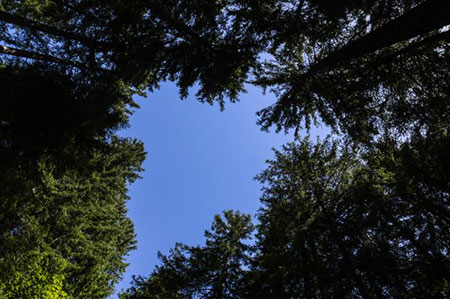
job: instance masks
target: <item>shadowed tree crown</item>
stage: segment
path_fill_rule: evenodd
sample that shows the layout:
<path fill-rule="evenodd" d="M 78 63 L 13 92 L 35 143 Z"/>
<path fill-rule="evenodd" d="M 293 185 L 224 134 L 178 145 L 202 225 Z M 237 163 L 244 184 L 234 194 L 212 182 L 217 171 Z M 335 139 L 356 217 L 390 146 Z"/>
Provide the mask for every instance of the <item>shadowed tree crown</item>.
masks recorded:
<path fill-rule="evenodd" d="M 260 124 L 264 130 L 274 125 L 280 130 L 292 128 L 307 128 L 316 120 L 321 120 L 336 130 L 347 134 L 356 141 L 368 142 L 385 133 L 408 137 L 414 130 L 424 130 L 448 124 L 448 81 L 449 67 L 448 46 L 450 17 L 447 2 L 438 0 L 372 0 L 362 1 L 342 0 L 333 2 L 317 0 L 212 1 L 200 0 L 191 1 L 171 0 L 96 1 L 84 0 L 14 1 L 2 1 L 0 12 L 0 55 L 3 63 L 16 66 L 40 63 L 59 66 L 63 72 L 80 80 L 94 81 L 106 77 L 108 82 L 116 81 L 132 92 L 157 87 L 159 82 L 169 79 L 178 83 L 182 97 L 187 96 L 190 86 L 198 86 L 197 96 L 199 100 L 211 103 L 218 101 L 222 106 L 226 97 L 234 101 L 243 90 L 245 81 L 276 91 L 278 102 L 260 112 Z"/>
<path fill-rule="evenodd" d="M 229 232 L 234 228 L 236 239 L 245 235 L 241 225 L 222 231 L 222 225 L 216 219 L 213 226 L 221 229 L 207 235 L 206 247 L 192 247 L 179 244 L 166 256 L 160 256 L 161 262 L 147 279 L 140 276 L 122 298 L 392 298 L 400 297 L 405 298 L 445 298 L 449 291 L 450 269 L 448 248 L 450 244 L 450 222 L 448 204 L 450 191 L 449 162 L 449 136 L 439 134 L 426 137 L 415 136 L 412 142 L 399 145 L 389 141 L 379 142 L 376 147 L 363 151 L 328 140 L 313 143 L 307 139 L 284 146 L 268 163 L 268 167 L 256 178 L 264 185 L 255 241 L 249 250 L 238 250 Z"/>

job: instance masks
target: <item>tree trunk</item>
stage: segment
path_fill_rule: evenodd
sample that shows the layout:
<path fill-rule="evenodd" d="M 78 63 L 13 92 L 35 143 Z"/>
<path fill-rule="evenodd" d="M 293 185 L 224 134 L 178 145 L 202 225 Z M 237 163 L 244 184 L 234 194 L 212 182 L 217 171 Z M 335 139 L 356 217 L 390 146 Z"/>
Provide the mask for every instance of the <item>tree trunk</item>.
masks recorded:
<path fill-rule="evenodd" d="M 443 27 L 450 24 L 450 2 L 443 0 L 429 0 L 408 11 L 399 17 L 376 29 L 364 36 L 354 41 L 350 42 L 342 48 L 331 53 L 326 58 L 311 66 L 307 74 L 313 74 L 325 68 L 331 68 L 338 64 L 349 60 L 354 59 L 400 42 Z"/>

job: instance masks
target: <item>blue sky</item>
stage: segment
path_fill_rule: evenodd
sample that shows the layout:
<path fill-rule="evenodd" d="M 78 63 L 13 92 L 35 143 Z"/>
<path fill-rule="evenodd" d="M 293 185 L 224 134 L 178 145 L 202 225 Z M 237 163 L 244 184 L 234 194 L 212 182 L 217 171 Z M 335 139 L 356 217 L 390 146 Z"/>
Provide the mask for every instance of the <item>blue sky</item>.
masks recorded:
<path fill-rule="evenodd" d="M 179 98 L 178 91 L 173 83 L 164 83 L 159 90 L 145 98 L 136 99 L 141 108 L 132 115 L 130 128 L 121 132 L 122 136 L 136 137 L 144 142 L 148 157 L 144 163 L 143 178 L 130 187 L 129 215 L 134 223 L 139 247 L 132 252 L 128 259 L 129 264 L 123 280 L 115 289 L 119 290 L 128 288 L 132 275 L 142 275 L 147 276 L 158 262 L 157 252 L 166 253 L 177 241 L 191 245 L 203 244 L 204 240 L 203 232 L 210 227 L 214 215 L 220 213 L 224 210 L 232 209 L 255 215 L 259 207 L 260 184 L 252 178 L 265 168 L 265 160 L 273 157 L 272 148 L 294 140 L 292 135 L 261 132 L 256 123 L 257 118 L 255 112 L 275 102 L 273 94 L 263 95 L 260 89 L 249 87 L 248 93 L 242 94 L 238 103 L 228 103 L 222 113 L 217 105 L 202 104 L 190 97 L 182 102 Z"/>

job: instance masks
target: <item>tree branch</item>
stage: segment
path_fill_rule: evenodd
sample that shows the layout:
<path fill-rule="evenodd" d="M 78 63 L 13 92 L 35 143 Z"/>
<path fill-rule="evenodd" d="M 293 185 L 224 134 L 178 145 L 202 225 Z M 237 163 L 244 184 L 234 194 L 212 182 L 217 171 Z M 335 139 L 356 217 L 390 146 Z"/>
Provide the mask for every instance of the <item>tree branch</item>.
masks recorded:
<path fill-rule="evenodd" d="M 199 41 L 201 38 L 198 33 L 175 17 L 173 15 L 171 12 L 154 0 L 150 0 L 146 3 L 154 14 L 172 26 L 180 33 L 192 39 Z"/>
<path fill-rule="evenodd" d="M 446 40 L 450 40 L 450 30 L 448 30 L 429 37 L 415 43 L 413 43 L 403 48 L 384 57 L 379 61 L 377 65 L 385 64 L 402 55 L 409 52 L 422 47 L 428 45 L 442 41 Z"/>
<path fill-rule="evenodd" d="M 63 65 L 68 65 L 80 68 L 84 67 L 85 66 L 80 63 L 72 61 L 67 61 L 50 55 L 33 52 L 1 45 L 0 46 L 0 54 L 4 54 L 9 55 L 37 60 L 38 60 L 55 63 Z"/>
<path fill-rule="evenodd" d="M 78 41 L 85 45 L 89 47 L 104 47 L 105 45 L 104 43 L 100 43 L 96 41 L 90 39 L 82 35 L 77 34 L 72 32 L 68 32 L 57 28 L 36 22 L 20 16 L 11 14 L 0 10 L 0 20 L 1 20 L 7 23 L 14 24 L 18 26 L 45 33 L 52 35 L 58 36 L 70 40 Z"/>
<path fill-rule="evenodd" d="M 330 54 L 322 60 L 311 66 L 306 75 L 315 73 L 327 67 L 331 67 L 349 60 L 357 58 L 383 48 L 428 32 L 441 28 L 450 23 L 450 7 L 448 1 L 436 0 L 429 0 L 407 11 L 399 17 L 376 29 L 364 36 L 354 41 L 350 42 L 342 48 L 335 51 Z"/>
<path fill-rule="evenodd" d="M 78 7 L 68 4 L 63 0 L 52 0 L 54 3 L 62 6 L 74 12 L 87 18 L 90 18 L 95 20 L 98 21 L 98 20 L 97 16 L 93 15 L 94 14 L 87 13 L 78 8 Z"/>

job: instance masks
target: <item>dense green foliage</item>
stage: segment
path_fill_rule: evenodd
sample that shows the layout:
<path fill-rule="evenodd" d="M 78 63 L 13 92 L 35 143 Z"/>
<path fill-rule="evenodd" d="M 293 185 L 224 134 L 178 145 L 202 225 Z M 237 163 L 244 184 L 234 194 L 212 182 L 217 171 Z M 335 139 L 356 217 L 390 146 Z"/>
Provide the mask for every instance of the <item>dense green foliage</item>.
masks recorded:
<path fill-rule="evenodd" d="M 26 292 L 21 296 L 23 287 L 15 285 L 14 279 L 22 281 L 23 275 L 27 284 L 41 292 L 47 292 L 48 279 L 55 279 L 55 290 L 67 293 L 70 297 L 81 298 L 103 298 L 112 292 L 114 284 L 119 280 L 126 266 L 124 258 L 135 245 L 133 225 L 126 216 L 127 184 L 135 180 L 144 156 L 142 145 L 135 141 L 113 137 L 103 141 L 99 140 L 83 151 L 65 144 L 52 151 L 48 150 L 37 158 L 27 159 L 20 155 L 1 175 L 0 201 L 1 205 L 0 214 L 1 229 L 0 234 L 0 285 L 7 294 L 13 292 L 11 298 L 29 298 Z M 58 264 L 64 265 L 60 270 Z M 38 275 L 47 276 L 41 279 Z"/>
<path fill-rule="evenodd" d="M 0 67 L 0 121 L 0 288 L 6 298 L 61 298 L 65 295 L 77 298 L 101 298 L 110 294 L 125 268 L 124 258 L 135 244 L 132 222 L 126 217 L 127 185 L 137 179 L 144 156 L 143 145 L 134 140 L 122 139 L 114 136 L 114 131 L 127 123 L 127 106 L 132 105 L 129 94 L 114 86 L 114 80 L 106 85 L 100 81 L 80 83 L 69 77 L 62 76 L 57 68 L 36 65 L 22 68 L 7 66 Z"/>
<path fill-rule="evenodd" d="M 260 112 L 260 124 L 266 129 L 275 124 L 279 129 L 308 127 L 314 119 L 321 119 L 328 125 L 357 141 L 369 142 L 375 138 L 387 133 L 398 137 L 408 135 L 417 130 L 425 130 L 436 127 L 448 127 L 449 67 L 448 33 L 443 26 L 450 24 L 450 17 L 443 1 L 336 1 L 335 6 L 325 1 L 296 1 L 282 16 L 289 19 L 292 32 L 277 31 L 272 52 L 274 59 L 261 67 L 257 75 L 257 84 L 276 90 L 279 99 L 277 103 Z M 438 24 L 433 21 L 443 21 Z"/>
<path fill-rule="evenodd" d="M 246 82 L 274 91 L 279 101 L 259 112 L 261 128 L 283 130 L 309 128 L 315 121 L 322 121 L 337 133 L 344 133 L 345 147 L 327 141 L 314 145 L 307 141 L 287 145 L 257 179 L 265 184 L 254 247 L 245 242 L 253 229 L 248 216 L 230 212 L 216 218 L 205 245 L 194 247 L 178 244 L 148 279 L 136 278 L 135 286 L 125 293 L 123 298 L 232 297 L 321 297 L 414 297 L 440 298 L 449 292 L 449 195 L 450 61 L 449 40 L 450 10 L 444 0 L 264 0 L 258 1 L 162 0 L 4 0 L 0 2 L 0 296 L 8 298 L 101 298 L 109 295 L 125 268 L 124 258 L 135 245 L 132 223 L 126 216 L 127 184 L 136 180 L 144 155 L 140 142 L 116 137 L 116 130 L 125 127 L 134 104 L 131 96 L 153 90 L 164 80 L 176 81 L 184 98 L 193 86 L 198 86 L 197 98 L 203 102 L 224 104 L 225 98 L 236 101 Z"/>
<path fill-rule="evenodd" d="M 5 271 L 2 275 L 2 281 L 0 285 L 0 296 L 5 299 L 26 298 L 38 299 L 43 298 L 55 299 L 70 298 L 62 289 L 63 288 L 65 261 L 61 259 L 44 252 L 31 252 L 22 256 L 14 258 L 13 269 L 1 269 Z"/>
<path fill-rule="evenodd" d="M 250 246 L 244 241 L 249 240 L 253 227 L 250 220 L 250 216 L 231 211 L 225 211 L 223 220 L 218 214 L 215 218 L 211 230 L 205 232 L 206 242 L 205 246 L 198 246 L 192 247 L 178 243 L 168 256 L 158 253 L 162 264 L 155 269 L 147 281 L 142 277 L 135 278 L 133 287 L 123 294 L 121 298 L 211 298 L 234 298 L 238 297 L 242 288 L 243 275 L 245 274 L 243 267 L 248 266 L 250 261 L 249 252 Z"/>
<path fill-rule="evenodd" d="M 282 151 L 276 151 L 275 160 L 268 161 L 269 167 L 256 178 L 264 184 L 255 245 L 242 251 L 230 251 L 236 263 L 215 263 L 219 249 L 210 250 L 213 243 L 208 240 L 206 246 L 200 248 L 177 244 L 169 256 L 161 256 L 162 263 L 146 280 L 141 277 L 135 280 L 135 286 L 124 294 L 122 298 L 397 298 L 444 298 L 449 291 L 450 269 L 448 249 L 450 245 L 449 188 L 449 135 L 419 137 L 412 143 L 398 146 L 390 142 L 380 143 L 378 148 L 355 155 L 353 147 L 339 147 L 336 142 L 325 141 L 314 144 L 307 140 L 286 145 Z M 240 273 L 229 277 L 225 286 L 231 287 L 226 294 L 215 288 L 216 276 L 211 274 L 225 272 Z M 240 226 L 235 227 L 236 237 L 245 240 L 248 234 Z M 225 248 L 235 248 L 225 243 Z"/>
<path fill-rule="evenodd" d="M 4 63 L 15 65 L 27 65 L 37 63 L 44 63 L 48 65 L 59 65 L 65 73 L 75 77 L 112 76 L 134 89 L 155 88 L 161 80 L 169 79 L 177 81 L 182 95 L 186 96 L 189 88 L 196 82 L 200 82 L 199 98 L 210 103 L 217 99 L 223 104 L 224 97 L 229 96 L 236 101 L 239 91 L 243 90 L 243 83 L 263 44 L 258 44 L 251 24 L 245 19 L 251 8 L 245 8 L 245 4 L 238 1 L 163 1 L 156 0 L 110 1 L 72 0 L 24 1 L 6 0 L 1 2 L 0 13 L 0 55 Z"/>
<path fill-rule="evenodd" d="M 127 124 L 129 107 L 135 106 L 128 93 L 121 89 L 118 83 L 110 79 L 107 83 L 99 80 L 92 82 L 77 82 L 73 79 L 61 75 L 57 68 L 47 68 L 38 65 L 27 68 L 15 68 L 8 66 L 0 66 L 0 136 L 1 140 L 0 147 L 2 163 L 12 160 L 9 155 L 17 155 L 17 152 L 22 152 L 28 157 L 42 153 L 47 149 L 51 149 L 63 144 L 71 143 L 81 148 L 97 136 L 104 136 Z"/>
<path fill-rule="evenodd" d="M 438 0 L 374 0 L 362 1 L 342 0 L 332 2 L 317 0 L 250 1 L 244 0 L 220 1 L 197 0 L 193 1 L 171 0 L 95 1 L 81 0 L 17 1 L 2 1 L 0 12 L 0 38 L 2 63 L 18 66 L 39 63 L 58 65 L 68 75 L 92 82 L 104 76 L 111 76 L 133 91 L 156 88 L 159 82 L 168 79 L 176 81 L 182 96 L 186 96 L 190 87 L 197 83 L 199 87 L 197 95 L 200 100 L 212 103 L 217 100 L 223 105 L 225 95 L 235 101 L 247 80 L 259 86 L 275 90 L 279 99 L 276 104 L 260 112 L 260 123 L 265 130 L 274 124 L 279 129 L 308 127 L 313 120 L 322 119 L 326 124 L 358 141 L 368 142 L 382 133 L 409 134 L 413 131 L 438 126 L 449 113 L 448 105 L 442 104 L 448 96 L 449 53 L 448 46 L 450 17 L 445 3 Z"/>
<path fill-rule="evenodd" d="M 276 152 L 276 160 L 269 162 L 269 168 L 257 178 L 266 184 L 262 201 L 264 206 L 260 218 L 261 223 L 258 228 L 258 257 L 255 263 L 256 276 L 254 289 L 261 295 L 270 294 L 277 298 L 285 297 L 324 298 L 360 297 L 365 298 L 419 297 L 442 298 L 448 293 L 450 264 L 447 250 L 450 241 L 448 233 L 450 224 L 448 214 L 449 189 L 448 161 L 440 165 L 422 164 L 427 170 L 421 169 L 418 162 L 427 160 L 436 161 L 448 156 L 448 136 L 443 136 L 441 144 L 431 137 L 398 147 L 388 144 L 379 144 L 383 149 L 375 149 L 365 153 L 358 159 L 347 150 L 338 152 L 336 146 L 326 142 L 313 146 L 305 142 L 299 145 L 289 144 L 282 153 Z M 439 175 L 440 182 L 432 180 L 430 176 Z"/>

